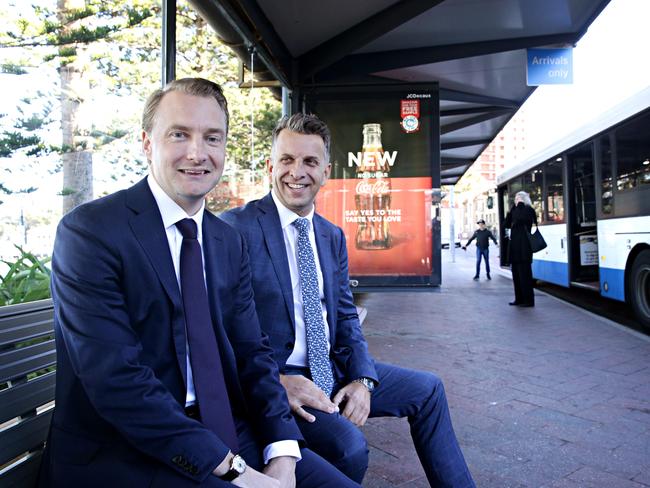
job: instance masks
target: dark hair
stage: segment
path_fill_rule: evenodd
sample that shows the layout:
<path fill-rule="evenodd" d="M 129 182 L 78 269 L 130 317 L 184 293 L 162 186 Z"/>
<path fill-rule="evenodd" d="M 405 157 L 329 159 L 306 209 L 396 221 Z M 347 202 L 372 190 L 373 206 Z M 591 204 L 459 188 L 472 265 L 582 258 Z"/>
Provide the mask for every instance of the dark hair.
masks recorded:
<path fill-rule="evenodd" d="M 142 128 L 147 134 L 151 132 L 158 107 L 165 94 L 174 91 L 181 92 L 190 95 L 201 97 L 210 97 L 215 99 L 225 114 L 226 122 L 226 131 L 228 130 L 229 116 L 227 101 L 220 86 L 214 82 L 201 78 L 183 78 L 172 81 L 163 88 L 155 91 L 148 97 L 143 110 L 142 121 Z"/>
<path fill-rule="evenodd" d="M 321 137 L 324 143 L 327 158 L 329 159 L 331 138 L 330 130 L 326 124 L 314 114 L 298 113 L 289 116 L 284 116 L 279 120 L 272 133 L 272 148 L 274 147 L 277 139 L 281 131 L 285 129 L 298 133 L 308 135 L 317 135 Z"/>

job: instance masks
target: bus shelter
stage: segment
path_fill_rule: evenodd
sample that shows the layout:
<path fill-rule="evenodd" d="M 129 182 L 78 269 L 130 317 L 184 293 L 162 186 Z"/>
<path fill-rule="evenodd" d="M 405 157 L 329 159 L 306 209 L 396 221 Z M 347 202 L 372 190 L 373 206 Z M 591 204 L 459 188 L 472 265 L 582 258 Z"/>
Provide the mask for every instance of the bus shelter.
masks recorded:
<path fill-rule="evenodd" d="M 359 289 L 413 286 L 435 286 L 441 284 L 439 208 L 442 185 L 454 185 L 535 89 L 526 83 L 527 48 L 575 46 L 609 0 L 490 0 L 402 0 L 305 2 L 266 0 L 189 0 L 191 4 L 241 59 L 241 84 L 253 77 L 255 85 L 270 87 L 283 101 L 283 112 L 311 111 L 325 120 L 333 131 L 333 178 L 318 199 L 319 212 L 343 228 L 349 245 L 351 284 Z M 163 83 L 175 77 L 175 0 L 163 1 Z"/>

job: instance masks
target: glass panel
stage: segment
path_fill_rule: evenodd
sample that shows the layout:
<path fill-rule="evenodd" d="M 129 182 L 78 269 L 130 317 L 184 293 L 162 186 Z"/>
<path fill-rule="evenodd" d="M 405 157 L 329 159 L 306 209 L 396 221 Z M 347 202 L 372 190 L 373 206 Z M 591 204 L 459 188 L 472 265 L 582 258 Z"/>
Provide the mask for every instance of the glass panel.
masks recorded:
<path fill-rule="evenodd" d="M 595 188 L 595 182 L 593 168 L 592 147 L 592 143 L 585 143 L 577 149 L 569 153 L 568 157 L 570 162 L 573 166 L 574 192 L 574 200 L 576 209 L 575 214 L 576 223 L 581 226 L 594 225 L 596 221 Z"/>
<path fill-rule="evenodd" d="M 536 169 L 528 173 L 523 176 L 523 190 L 529 193 L 532 205 L 537 215 L 537 221 L 542 222 L 542 213 L 543 209 L 542 200 L 542 169 Z"/>
<path fill-rule="evenodd" d="M 601 180 L 601 210 L 604 215 L 612 215 L 614 202 L 613 197 L 612 159 L 612 142 L 611 140 L 614 136 L 614 134 L 607 134 L 599 138 L 600 148 Z"/>
<path fill-rule="evenodd" d="M 563 180 L 562 176 L 563 162 L 560 156 L 556 160 L 548 161 L 545 166 L 547 200 L 545 221 L 550 222 L 564 222 Z"/>
<path fill-rule="evenodd" d="M 0 15 L 4 22 L 0 39 L 2 63 L 0 91 L 3 95 L 0 123 L 0 201 L 0 275 L 3 279 L 0 305 L 43 298 L 48 295 L 47 272 L 57 224 L 63 214 L 80 204 L 129 186 L 143 177 L 147 170 L 140 140 L 140 119 L 145 97 L 160 85 L 160 66 L 161 24 L 159 2 L 88 2 L 88 9 L 60 10 L 61 1 L 41 0 L 36 2 L 1 2 Z M 16 264 L 17 273 L 8 275 L 9 263 Z M 86 2 L 64 2 L 83 7 Z M 37 259 L 47 267 L 39 266 Z"/>
<path fill-rule="evenodd" d="M 514 201 L 516 193 L 523 190 L 522 177 L 517 177 L 519 178 L 514 179 L 509 183 L 508 188 L 508 192 L 507 197 L 508 199 L 506 208 L 508 212 L 514 205 Z"/>
<path fill-rule="evenodd" d="M 620 128 L 616 131 L 617 151 L 617 189 L 620 191 L 641 187 L 650 187 L 650 140 L 648 134 L 650 123 L 650 113 L 636 119 Z"/>
<path fill-rule="evenodd" d="M 213 80 L 222 86 L 228 102 L 230 120 L 224 173 L 215 188 L 208 194 L 206 203 L 209 210 L 217 214 L 263 196 L 270 190 L 269 174 L 266 170 L 266 161 L 270 154 L 273 127 L 281 116 L 281 104 L 267 87 L 250 89 L 251 72 L 245 69 L 243 88 L 238 87 L 238 72 L 239 62 L 228 45 L 217 41 L 212 28 L 193 6 L 188 1 L 179 1 L 177 7 L 177 42 L 176 77 L 197 76 Z M 254 68 L 260 66 L 259 58 L 254 58 Z M 255 78 L 253 87 L 259 82 Z M 251 115 L 254 121 L 251 129 Z"/>

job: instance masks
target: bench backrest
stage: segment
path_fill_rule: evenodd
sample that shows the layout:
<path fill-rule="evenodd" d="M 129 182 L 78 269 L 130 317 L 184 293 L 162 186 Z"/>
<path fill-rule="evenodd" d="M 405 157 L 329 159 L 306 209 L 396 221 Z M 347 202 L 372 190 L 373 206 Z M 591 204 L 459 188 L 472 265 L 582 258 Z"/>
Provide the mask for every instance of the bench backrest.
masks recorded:
<path fill-rule="evenodd" d="M 31 487 L 35 484 L 52 413 L 55 387 L 55 370 L 56 356 L 53 326 L 53 308 L 51 299 L 34 302 L 0 307 L 0 487 Z"/>

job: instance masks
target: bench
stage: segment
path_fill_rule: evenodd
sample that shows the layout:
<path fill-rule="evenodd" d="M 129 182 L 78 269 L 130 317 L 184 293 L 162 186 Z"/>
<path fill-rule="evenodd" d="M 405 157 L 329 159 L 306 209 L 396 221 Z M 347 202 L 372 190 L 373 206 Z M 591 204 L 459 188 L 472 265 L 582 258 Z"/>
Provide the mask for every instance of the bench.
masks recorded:
<path fill-rule="evenodd" d="M 56 355 L 53 325 L 53 307 L 51 299 L 0 307 L 0 487 L 35 487 L 43 449 L 48 432 L 54 404 Z"/>

